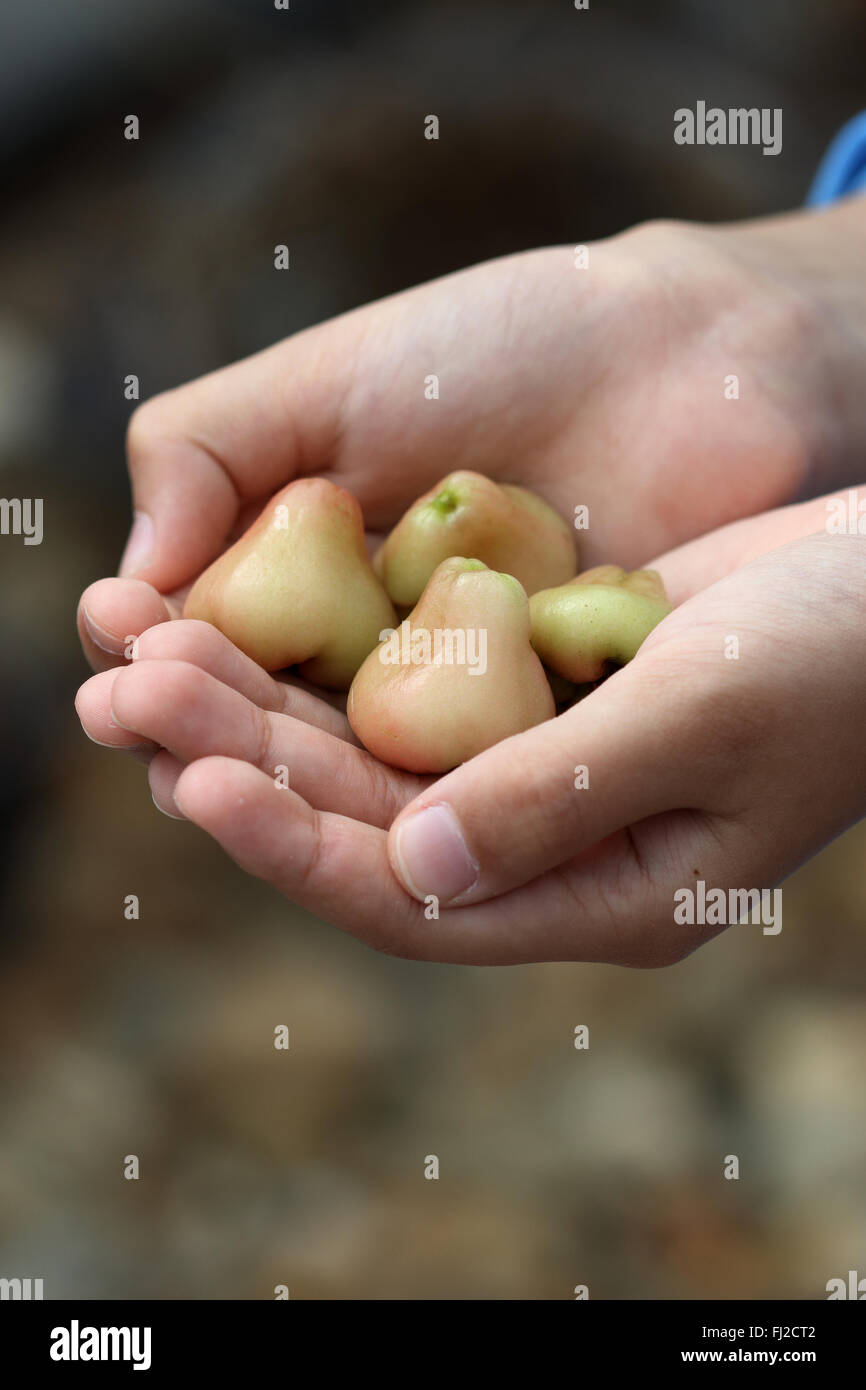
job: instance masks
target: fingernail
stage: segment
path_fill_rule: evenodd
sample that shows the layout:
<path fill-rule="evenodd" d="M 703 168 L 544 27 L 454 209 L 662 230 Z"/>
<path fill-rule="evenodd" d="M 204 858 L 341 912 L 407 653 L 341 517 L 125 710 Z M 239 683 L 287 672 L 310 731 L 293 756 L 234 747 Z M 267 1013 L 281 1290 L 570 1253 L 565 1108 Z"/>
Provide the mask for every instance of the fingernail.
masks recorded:
<path fill-rule="evenodd" d="M 437 897 L 441 904 L 452 902 L 471 888 L 478 879 L 478 866 L 469 853 L 458 820 L 449 805 L 439 804 L 424 809 L 407 819 L 398 829 L 395 844 L 395 854 L 398 872 L 409 892 L 421 901 L 431 895 Z"/>
<path fill-rule="evenodd" d="M 134 747 L 144 746 L 142 745 L 120 745 L 99 740 L 94 737 L 84 728 L 84 732 L 88 739 L 97 746 L 107 748 L 116 751 L 128 751 Z"/>
<path fill-rule="evenodd" d="M 82 616 L 86 630 L 92 642 L 102 650 L 111 655 L 120 655 L 124 650 L 124 641 L 108 632 L 93 620 L 85 606 L 82 610 Z"/>
<path fill-rule="evenodd" d="M 139 731 L 120 722 L 114 711 L 113 705 L 110 700 L 109 706 L 108 723 L 109 727 L 113 727 L 128 733 L 138 733 Z"/>
<path fill-rule="evenodd" d="M 156 799 L 155 795 L 151 793 L 154 806 L 159 811 L 168 818 L 176 820 L 184 820 L 187 818 L 180 813 L 178 807 L 178 814 L 175 814 L 161 805 Z"/>
<path fill-rule="evenodd" d="M 148 762 L 154 756 L 155 746 L 145 741 L 137 744 L 120 744 L 107 742 L 96 739 L 82 726 L 84 732 L 88 739 L 97 746 L 117 752 L 127 753 L 135 757 L 146 758 Z"/>
<path fill-rule="evenodd" d="M 152 519 L 145 513 L 136 511 L 128 540 L 120 564 L 119 571 L 120 577 L 129 577 L 144 567 L 150 558 L 153 550 L 154 529 Z"/>

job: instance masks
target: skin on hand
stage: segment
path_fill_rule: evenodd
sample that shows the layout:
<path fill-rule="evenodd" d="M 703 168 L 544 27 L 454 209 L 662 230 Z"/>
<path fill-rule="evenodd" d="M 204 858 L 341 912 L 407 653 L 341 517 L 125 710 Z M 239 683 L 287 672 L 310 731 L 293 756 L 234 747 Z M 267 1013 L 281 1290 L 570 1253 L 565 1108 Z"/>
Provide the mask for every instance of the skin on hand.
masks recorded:
<path fill-rule="evenodd" d="M 866 812 L 866 750 L 861 740 L 840 737 L 839 729 L 855 728 L 866 688 L 866 649 L 862 646 L 866 538 L 823 534 L 795 541 L 750 562 L 686 602 L 653 631 L 634 661 L 561 717 L 506 740 L 434 783 L 389 768 L 332 732 L 256 701 L 230 685 L 233 648 L 218 634 L 209 661 L 222 678 L 159 651 L 171 632 L 195 639 L 197 624 L 162 625 L 142 639 L 142 656 L 132 667 L 91 678 L 91 702 L 108 704 L 118 725 L 167 749 L 150 763 L 155 794 L 214 836 L 237 862 L 297 902 L 381 950 L 416 958 L 482 964 L 558 959 L 654 966 L 678 961 L 719 929 L 675 925 L 674 893 L 703 879 L 709 887 L 768 888 Z M 292 790 L 277 786 L 272 771 L 279 763 L 290 766 Z M 575 766 L 588 768 L 589 786 L 576 789 Z M 732 633 L 740 642 L 739 660 L 724 654 Z M 439 918 L 426 917 L 424 903 L 437 896 Z M 242 682 L 270 678 L 235 667 Z"/>
<path fill-rule="evenodd" d="M 632 570 L 685 541 L 729 522 L 847 482 L 866 438 L 866 408 L 858 363 L 866 301 L 862 263 L 863 199 L 833 209 L 720 228 L 654 222 L 592 246 L 590 269 L 576 270 L 569 246 L 521 254 L 484 264 L 357 310 L 142 404 L 132 416 L 127 443 L 137 521 L 120 572 L 153 587 L 149 599 L 119 580 L 89 588 L 79 609 L 79 629 L 86 654 L 96 671 L 117 665 L 125 638 L 179 613 L 187 590 L 208 564 L 247 527 L 271 495 L 296 476 L 323 475 L 354 493 L 371 529 L 384 532 L 448 469 L 468 468 L 534 490 L 568 519 L 577 505 L 590 508 L 590 529 L 580 534 L 583 567 L 612 559 Z M 441 377 L 439 401 L 424 399 L 424 380 L 432 370 Z M 725 399 L 724 382 L 732 372 L 740 379 L 740 399 Z"/>
<path fill-rule="evenodd" d="M 862 709 L 863 540 L 851 536 L 783 542 L 824 528 L 818 502 L 737 521 L 810 492 L 848 482 L 866 431 L 858 365 L 866 298 L 860 255 L 863 209 L 845 208 L 726 229 L 654 224 L 593 247 L 592 274 L 574 271 L 569 250 L 557 249 L 497 261 L 359 311 L 148 403 L 133 416 L 129 445 L 136 509 L 146 517 L 120 578 L 91 585 L 80 608 L 81 639 L 98 672 L 78 695 L 82 723 L 98 742 L 143 748 L 157 805 L 201 824 L 250 872 L 379 949 L 420 958 L 484 963 L 580 958 L 654 966 L 680 958 L 712 932 L 673 927 L 672 889 L 695 881 L 766 888 L 862 813 L 863 755 L 838 737 Z M 354 492 L 373 527 L 385 529 L 443 472 L 443 460 L 537 490 L 566 517 L 577 503 L 590 506 L 591 530 L 582 536 L 582 563 L 655 564 L 679 609 L 654 630 L 632 663 L 565 715 L 491 749 L 438 782 L 385 768 L 352 741 L 343 716 L 313 695 L 266 676 L 207 625 L 174 621 L 189 585 L 276 489 L 295 476 L 320 472 Z M 718 636 L 741 630 L 749 660 L 721 661 Z M 422 398 L 432 347 L 445 390 L 433 409 Z M 424 864 L 409 809 L 434 808 Z M 428 920 L 418 902 L 435 881 L 440 917 Z M 125 638 L 142 633 L 137 662 L 121 669 Z M 732 370 L 750 389 L 726 401 L 721 384 Z M 592 766 L 591 792 L 573 789 L 575 763 Z M 291 766 L 292 791 L 274 784 L 274 762 Z M 461 826 L 468 856 L 454 859 L 453 825 Z M 520 353 L 492 353 L 507 328 Z"/>

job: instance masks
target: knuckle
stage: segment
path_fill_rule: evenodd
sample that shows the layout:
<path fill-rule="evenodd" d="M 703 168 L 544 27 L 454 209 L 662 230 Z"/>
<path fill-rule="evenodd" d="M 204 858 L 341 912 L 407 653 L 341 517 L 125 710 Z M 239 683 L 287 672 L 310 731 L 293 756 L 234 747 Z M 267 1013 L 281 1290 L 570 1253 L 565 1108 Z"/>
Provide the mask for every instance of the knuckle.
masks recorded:
<path fill-rule="evenodd" d="M 132 412 L 127 426 L 126 437 L 127 455 L 132 466 L 151 451 L 155 443 L 166 434 L 167 417 L 166 404 L 168 393 L 162 393 L 143 402 Z"/>
<path fill-rule="evenodd" d="M 632 952 L 622 963 L 637 968 L 645 970 L 662 969 L 677 964 L 687 957 L 700 943 L 695 940 L 687 940 L 664 933 L 660 928 L 658 932 L 647 932 L 643 927 L 643 934 L 636 942 Z"/>
<path fill-rule="evenodd" d="M 183 661 L 193 664 L 201 653 L 203 642 L 207 641 L 209 633 L 216 631 L 208 624 L 196 619 L 179 619 L 158 624 L 146 630 L 139 638 L 139 658 Z"/>
<path fill-rule="evenodd" d="M 389 769 L 377 760 L 368 756 L 362 764 L 366 780 L 365 799 L 369 805 L 381 811 L 381 816 L 377 817 L 383 825 L 390 825 L 404 804 L 404 800 L 399 796 L 393 777 Z"/>
<path fill-rule="evenodd" d="M 255 766 L 273 776 L 275 755 L 273 744 L 273 733 L 270 713 L 249 702 L 247 708 L 250 720 L 252 745 Z M 313 867 L 318 856 L 319 835 L 317 834 L 315 842 L 317 847 L 312 857 Z M 308 866 L 304 876 L 309 877 L 310 866 Z"/>
<path fill-rule="evenodd" d="M 395 928 L 387 925 L 379 927 L 374 931 L 367 932 L 363 938 L 363 943 L 378 954 L 397 959 L 417 961 L 436 959 L 436 954 L 429 949 L 424 952 L 418 939 L 406 930 L 405 926 Z"/>
<path fill-rule="evenodd" d="M 309 838 L 309 849 L 302 864 L 298 865 L 296 871 L 297 880 L 300 891 L 309 893 L 314 896 L 318 889 L 326 852 L 325 838 L 320 815 L 314 808 L 310 808 L 312 813 L 311 828 L 312 833 Z"/>

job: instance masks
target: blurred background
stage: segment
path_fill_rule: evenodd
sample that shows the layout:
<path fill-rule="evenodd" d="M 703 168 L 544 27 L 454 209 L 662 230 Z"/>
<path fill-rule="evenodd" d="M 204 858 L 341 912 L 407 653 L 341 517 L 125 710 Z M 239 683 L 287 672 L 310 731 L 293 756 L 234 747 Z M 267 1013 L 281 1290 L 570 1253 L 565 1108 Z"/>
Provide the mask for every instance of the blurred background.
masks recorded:
<path fill-rule="evenodd" d="M 43 1277 L 46 1297 L 267 1298 L 284 1282 L 294 1298 L 566 1299 L 584 1282 L 593 1298 L 823 1297 L 827 1279 L 866 1268 L 866 1104 L 862 1081 L 866 1043 L 865 826 L 837 842 L 787 884 L 782 936 L 739 927 L 675 968 L 650 974 L 579 964 L 473 970 L 383 959 L 247 879 L 196 829 L 164 819 L 152 806 L 142 767 L 86 743 L 71 706 L 86 669 L 73 630 L 77 595 L 92 579 L 114 572 L 128 526 L 123 378 L 136 372 L 144 398 L 352 306 L 496 254 L 553 242 L 585 242 L 654 215 L 727 220 L 796 206 L 834 129 L 866 104 L 866 13 L 861 0 L 597 0 L 582 14 L 567 0 L 292 0 L 289 13 L 264 0 L 7 0 L 0 11 L 0 495 L 45 498 L 44 544 L 0 536 L 3 906 L 0 933 L 0 1277 Z M 696 103 L 784 108 L 784 153 L 674 146 L 673 110 Z M 273 246 L 291 246 L 292 273 L 273 274 Z M 421 138 L 426 113 L 441 118 L 439 143 Z M 290 1026 L 291 1051 L 273 1050 L 273 1027 Z M 423 1180 L 425 1155 L 439 1155 L 440 1181 Z M 726 1154 L 740 1156 L 740 1181 L 723 1179 Z M 138 143 L 122 138 L 128 113 L 142 122 Z M 140 921 L 124 920 L 126 895 L 140 896 Z M 122 1178 L 127 1154 L 139 1156 L 140 1181 Z M 590 1051 L 573 1048 L 577 1025 L 589 1025 Z"/>

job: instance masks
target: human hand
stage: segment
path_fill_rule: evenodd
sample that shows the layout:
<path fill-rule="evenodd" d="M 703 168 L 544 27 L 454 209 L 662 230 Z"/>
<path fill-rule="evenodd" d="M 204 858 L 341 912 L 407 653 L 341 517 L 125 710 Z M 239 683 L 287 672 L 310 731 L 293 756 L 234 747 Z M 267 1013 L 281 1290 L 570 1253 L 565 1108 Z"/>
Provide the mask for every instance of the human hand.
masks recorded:
<path fill-rule="evenodd" d="M 841 297 L 836 286 L 863 237 L 851 209 L 718 228 L 654 223 L 591 246 L 589 269 L 576 269 L 570 246 L 496 260 L 357 310 L 146 403 L 134 413 L 129 432 L 129 460 L 138 521 L 121 567 L 125 580 L 100 580 L 83 595 L 78 622 L 86 654 L 97 671 L 121 663 L 130 638 L 178 613 L 185 590 L 273 492 L 296 475 L 323 474 L 355 493 L 373 529 L 389 528 L 418 495 L 451 469 L 469 468 L 534 489 L 567 516 L 581 503 L 589 507 L 590 529 L 581 534 L 583 568 L 612 558 L 629 568 L 720 525 L 813 491 L 817 470 L 841 475 L 865 432 L 853 344 L 866 319 L 866 288 L 849 280 Z M 726 400 L 723 383 L 732 372 L 740 378 L 740 399 Z M 425 399 L 425 379 L 439 376 L 439 399 Z"/>
<path fill-rule="evenodd" d="M 866 653 L 862 641 L 866 561 L 864 537 L 815 534 L 755 558 L 678 607 L 647 639 L 634 661 L 562 716 L 497 745 L 434 783 L 386 768 L 350 742 L 340 715 L 324 706 L 305 708 L 206 625 L 181 622 L 146 633 L 133 667 L 94 677 L 82 691 L 86 720 L 110 709 L 128 739 L 163 747 L 150 764 L 155 800 L 211 833 L 244 869 L 269 881 L 288 897 L 385 951 L 418 958 L 481 964 L 568 958 L 648 966 L 677 961 L 720 928 L 676 925 L 673 894 L 701 879 L 710 887 L 769 888 L 866 811 L 866 748 L 855 733 L 866 689 Z M 731 536 L 701 541 L 707 558 L 674 554 L 658 562 L 676 584 L 688 585 L 690 572 L 730 563 Z M 816 519 L 794 508 L 780 515 L 789 529 Z M 291 790 L 279 785 L 273 773 L 280 764 L 290 769 Z M 771 544 L 782 535 L 779 515 L 768 522 Z M 587 768 L 588 787 L 575 789 L 577 767 Z M 757 549 L 756 523 L 739 550 Z M 462 827 L 466 858 L 453 841 L 454 825 Z M 731 636 L 740 642 L 739 658 L 726 659 Z M 438 900 L 438 918 L 424 914 L 432 896 Z M 303 722 L 310 716 L 330 722 L 328 729 Z M 433 815 L 425 830 L 417 818 L 426 808 Z"/>

